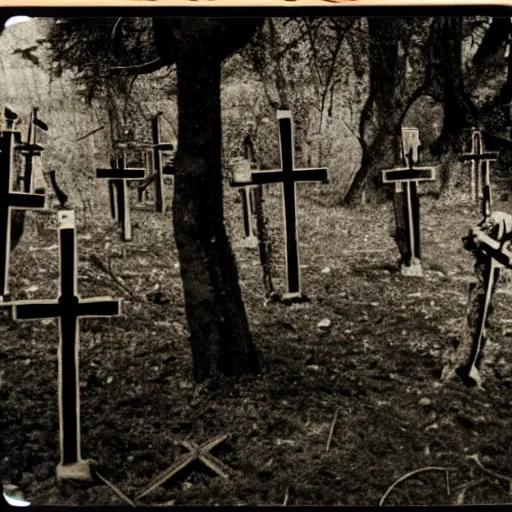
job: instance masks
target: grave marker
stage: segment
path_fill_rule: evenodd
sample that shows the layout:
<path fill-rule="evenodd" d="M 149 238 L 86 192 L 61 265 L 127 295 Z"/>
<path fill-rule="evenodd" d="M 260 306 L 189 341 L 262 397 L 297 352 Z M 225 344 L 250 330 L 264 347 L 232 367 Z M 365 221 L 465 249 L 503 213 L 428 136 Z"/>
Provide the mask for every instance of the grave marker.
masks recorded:
<path fill-rule="evenodd" d="M 19 192 L 13 192 L 12 188 L 14 165 L 13 161 L 15 145 L 21 142 L 21 134 L 15 128 L 18 117 L 15 113 L 6 108 L 4 113 L 5 125 L 0 137 L 0 242 L 1 246 L 0 251 L 0 302 L 9 301 L 8 280 L 11 243 L 11 213 L 13 209 L 29 210 L 43 209 L 45 205 L 45 195 Z"/>
<path fill-rule="evenodd" d="M 79 341 L 79 318 L 84 317 L 102 317 L 119 315 L 121 301 L 107 297 L 81 299 L 77 291 L 77 268 L 78 264 L 74 212 L 62 209 L 58 214 L 59 227 L 60 273 L 59 296 L 57 300 L 37 301 L 21 301 L 14 303 L 13 314 L 15 320 L 31 320 L 53 318 L 59 318 L 59 340 L 58 363 L 60 446 L 61 459 L 57 469 L 57 480 L 65 479 L 78 480 L 91 480 L 91 461 L 81 459 L 80 432 L 80 409 L 78 363 Z"/>
<path fill-rule="evenodd" d="M 397 240 L 402 258 L 402 275 L 422 277 L 421 258 L 420 205 L 418 194 L 418 183 L 422 181 L 434 181 L 436 177 L 436 170 L 432 167 L 413 167 L 419 157 L 418 150 L 420 145 L 419 136 L 419 130 L 408 128 L 403 130 L 402 145 L 402 155 L 408 162 L 408 167 L 386 170 L 382 171 L 382 184 L 395 184 L 395 195 L 394 200 L 397 229 Z"/>
<path fill-rule="evenodd" d="M 245 239 L 241 245 L 250 248 L 254 248 L 258 247 L 259 243 L 258 239 L 255 235 L 255 203 L 255 199 L 254 194 L 256 187 L 252 185 L 239 186 L 239 189 L 241 198 L 243 221 Z M 236 167 L 234 173 L 235 175 L 239 176 L 251 170 L 251 162 L 245 159 L 238 159 L 233 163 Z M 232 181 L 230 185 L 236 187 L 237 185 Z"/>
<path fill-rule="evenodd" d="M 124 159 L 121 158 L 116 161 L 111 159 L 111 169 L 102 168 L 96 169 L 96 174 L 97 178 L 109 180 L 109 194 L 111 202 L 111 212 L 113 217 L 117 220 L 121 227 L 123 241 L 132 241 L 132 236 L 130 198 L 127 185 L 127 181 L 139 180 L 144 178 L 146 170 L 143 168 L 124 168 Z"/>
<path fill-rule="evenodd" d="M 22 177 L 24 191 L 27 193 L 33 192 L 33 163 L 34 157 L 40 157 L 44 148 L 40 145 L 36 143 L 36 136 L 37 128 L 40 128 L 41 130 L 48 131 L 48 125 L 37 117 L 38 107 L 34 107 L 32 110 L 28 127 L 27 140 L 25 144 L 18 145 L 17 149 L 20 150 L 22 155 L 25 159 L 25 164 L 24 173 Z"/>
<path fill-rule="evenodd" d="M 156 211 L 160 213 L 165 212 L 165 203 L 164 192 L 162 156 L 161 153 L 164 151 L 172 151 L 175 147 L 170 143 L 162 143 L 160 137 L 160 119 L 162 115 L 160 111 L 157 115 L 152 118 L 152 130 L 153 152 L 153 168 L 156 175 L 155 180 L 155 201 Z"/>
<path fill-rule="evenodd" d="M 238 186 L 251 185 L 259 185 L 277 183 L 282 183 L 285 232 L 287 291 L 283 296 L 283 300 L 299 300 L 303 298 L 301 289 L 297 223 L 296 214 L 296 182 L 319 182 L 328 183 L 328 172 L 326 168 L 303 169 L 296 169 L 294 163 L 294 146 L 292 116 L 290 110 L 277 110 L 277 117 L 279 124 L 279 133 L 281 160 L 281 170 L 247 170 L 235 177 L 233 183 Z"/>
<path fill-rule="evenodd" d="M 481 210 L 484 217 L 490 214 L 492 201 L 490 178 L 490 163 L 494 162 L 498 159 L 499 153 L 485 151 L 481 131 L 474 129 L 472 132 L 472 138 L 471 153 L 466 153 L 460 156 L 459 160 L 463 162 L 471 161 L 471 184 L 472 200 L 476 201 L 482 196 Z"/>
<path fill-rule="evenodd" d="M 466 319 L 467 327 L 463 332 L 463 337 L 457 351 L 457 356 L 455 372 L 467 385 L 481 385 L 480 369 L 483 352 L 486 341 L 486 328 L 490 312 L 493 295 L 499 279 L 501 268 L 512 268 L 512 215 L 501 212 L 494 212 L 482 223 L 471 230 L 468 236 L 463 239 L 464 248 L 472 252 L 476 259 L 475 270 L 477 277 L 477 281 L 471 284 L 469 293 Z M 451 368 L 447 368 L 448 372 L 445 378 L 450 375 Z"/>

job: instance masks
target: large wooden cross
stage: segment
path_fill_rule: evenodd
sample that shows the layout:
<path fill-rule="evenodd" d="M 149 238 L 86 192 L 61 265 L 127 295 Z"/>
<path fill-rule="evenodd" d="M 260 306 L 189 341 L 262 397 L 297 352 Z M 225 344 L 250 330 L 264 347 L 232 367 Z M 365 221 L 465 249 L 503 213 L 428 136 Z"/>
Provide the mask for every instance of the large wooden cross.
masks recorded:
<path fill-rule="evenodd" d="M 39 301 L 20 301 L 14 303 L 13 314 L 15 320 L 31 320 L 53 318 L 59 318 L 58 385 L 61 460 L 57 468 L 57 479 L 91 480 L 90 461 L 81 459 L 80 432 L 80 413 L 78 360 L 79 344 L 79 317 L 105 317 L 118 315 L 120 311 L 120 301 L 109 297 L 81 299 L 77 291 L 77 268 L 78 264 L 74 212 L 67 210 L 58 211 L 60 258 L 60 292 L 57 300 Z"/>
<path fill-rule="evenodd" d="M 132 236 L 130 198 L 127 185 L 127 181 L 132 180 L 139 180 L 145 177 L 146 170 L 143 168 L 124 168 L 124 158 L 116 160 L 111 160 L 111 168 L 100 168 L 96 170 L 96 178 L 109 179 L 109 194 L 111 202 L 111 213 L 115 220 L 117 220 L 121 227 L 123 241 L 132 241 Z"/>
<path fill-rule="evenodd" d="M 27 193 L 33 192 L 33 163 L 34 157 L 40 157 L 44 148 L 40 145 L 36 143 L 36 135 L 37 127 L 45 131 L 49 130 L 47 124 L 40 120 L 37 115 L 38 111 L 38 107 L 34 107 L 32 110 L 28 127 L 28 131 L 26 143 L 18 146 L 17 148 L 25 159 L 25 164 L 24 173 L 22 177 L 24 191 Z"/>
<path fill-rule="evenodd" d="M 14 168 L 13 158 L 16 144 L 21 142 L 20 132 L 15 129 L 15 124 L 18 119 L 17 114 L 5 108 L 5 127 L 0 136 L 0 250 L 0 301 L 4 302 L 9 300 L 8 281 L 11 240 L 11 209 L 43 209 L 45 205 L 45 195 L 39 194 L 31 194 L 12 191 Z"/>
<path fill-rule="evenodd" d="M 296 215 L 296 182 L 317 182 L 328 183 L 328 172 L 326 168 L 296 169 L 294 163 L 294 148 L 292 116 L 290 110 L 277 110 L 277 117 L 279 124 L 279 133 L 281 160 L 281 170 L 250 170 L 243 181 L 235 180 L 236 185 L 259 185 L 277 183 L 282 183 L 285 232 L 285 251 L 287 279 L 287 291 L 283 296 L 283 300 L 298 300 L 302 298 L 297 222 Z"/>
<path fill-rule="evenodd" d="M 414 167 L 414 158 L 418 158 L 419 136 L 414 135 L 411 137 L 409 132 L 409 142 L 403 142 L 403 153 L 410 164 L 406 167 L 382 171 L 382 183 L 387 184 L 395 184 L 395 210 L 397 226 L 400 230 L 402 211 L 406 216 L 406 246 L 403 251 L 402 274 L 406 276 L 422 276 L 421 257 L 420 206 L 418 194 L 418 182 L 425 181 L 434 181 L 436 177 L 436 169 L 432 167 Z"/>
<path fill-rule="evenodd" d="M 492 200 L 490 178 L 490 164 L 498 159 L 499 153 L 485 151 L 481 131 L 474 129 L 472 132 L 472 139 L 471 152 L 462 154 L 459 159 L 463 162 L 471 161 L 471 188 L 472 200 L 476 201 L 482 196 L 481 210 L 484 218 L 490 214 L 491 210 Z"/>

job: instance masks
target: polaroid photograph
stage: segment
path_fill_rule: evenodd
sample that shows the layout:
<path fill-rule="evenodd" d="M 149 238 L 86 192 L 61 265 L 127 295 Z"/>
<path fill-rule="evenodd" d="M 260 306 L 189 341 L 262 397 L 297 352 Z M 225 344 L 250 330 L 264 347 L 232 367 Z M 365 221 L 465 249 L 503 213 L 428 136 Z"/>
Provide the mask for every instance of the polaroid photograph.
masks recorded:
<path fill-rule="evenodd" d="M 512 8 L 505 2 L 383 2 L 320 0 L 204 0 L 0 1 L 0 292 L 0 502 L 10 506 L 133 507 L 216 506 L 408 506 L 503 505 L 512 503 Z"/>

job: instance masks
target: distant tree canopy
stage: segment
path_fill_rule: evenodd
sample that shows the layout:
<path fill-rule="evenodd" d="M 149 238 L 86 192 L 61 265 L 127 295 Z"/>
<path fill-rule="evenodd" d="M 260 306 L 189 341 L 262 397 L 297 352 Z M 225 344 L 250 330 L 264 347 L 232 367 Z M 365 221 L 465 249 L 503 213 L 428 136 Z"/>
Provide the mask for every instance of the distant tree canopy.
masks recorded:
<path fill-rule="evenodd" d="M 249 77 L 262 86 L 258 89 L 260 108 L 254 121 L 257 125 L 277 108 L 292 108 L 296 125 L 298 157 L 308 166 L 332 161 L 337 143 L 335 125 L 356 141 L 361 151 L 361 164 L 340 193 L 348 204 L 359 204 L 363 190 L 370 201 L 383 199 L 378 182 L 379 169 L 400 162 L 399 141 L 400 127 L 411 106 L 422 96 L 429 96 L 443 108 L 443 119 L 439 137 L 428 150 L 437 159 L 460 150 L 462 133 L 470 126 L 484 125 L 493 132 L 506 133 L 510 122 L 510 102 L 512 98 L 512 58 L 504 54 L 510 35 L 510 19 L 482 17 L 460 18 L 377 18 L 329 17 L 325 18 L 268 18 L 257 29 L 249 44 L 244 44 L 224 66 L 224 77 L 245 80 Z M 55 77 L 64 70 L 71 71 L 88 99 L 98 98 L 129 115 L 131 93 L 138 76 L 167 67 L 172 70 L 180 43 L 172 33 L 181 21 L 174 20 L 164 28 L 162 19 L 136 18 L 111 18 L 85 19 L 72 18 L 59 20 L 52 28 L 49 37 Z M 165 95 L 176 96 L 175 74 L 170 74 L 165 84 Z"/>

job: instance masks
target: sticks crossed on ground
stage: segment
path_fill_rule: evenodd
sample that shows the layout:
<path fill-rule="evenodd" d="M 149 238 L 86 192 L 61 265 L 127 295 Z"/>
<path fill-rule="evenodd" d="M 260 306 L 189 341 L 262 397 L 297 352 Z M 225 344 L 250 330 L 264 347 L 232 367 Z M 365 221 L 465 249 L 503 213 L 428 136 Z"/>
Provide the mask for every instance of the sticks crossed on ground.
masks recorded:
<path fill-rule="evenodd" d="M 138 500 L 147 495 L 158 487 L 166 482 L 179 472 L 186 468 L 193 462 L 198 460 L 222 478 L 227 479 L 232 471 L 228 466 L 209 453 L 216 446 L 228 439 L 229 434 L 224 434 L 211 439 L 200 446 L 192 442 L 186 441 L 179 443 L 191 453 L 184 456 L 169 468 L 153 479 L 148 485 L 134 500 Z"/>

